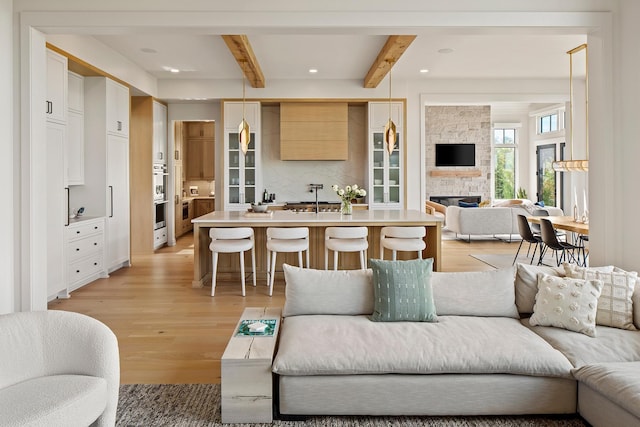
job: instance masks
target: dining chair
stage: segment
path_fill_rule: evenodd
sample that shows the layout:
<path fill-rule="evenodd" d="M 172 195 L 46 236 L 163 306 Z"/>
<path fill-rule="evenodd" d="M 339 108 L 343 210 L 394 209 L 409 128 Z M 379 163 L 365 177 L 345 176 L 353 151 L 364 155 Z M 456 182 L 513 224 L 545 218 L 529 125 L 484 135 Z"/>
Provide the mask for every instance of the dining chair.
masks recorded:
<path fill-rule="evenodd" d="M 547 249 L 553 250 L 556 258 L 557 266 L 561 265 L 563 261 L 570 262 L 568 263 L 574 262 L 580 265 L 579 255 L 580 247 L 568 242 L 558 240 L 555 229 L 552 223 L 547 219 L 541 218 L 540 220 L 542 241 L 544 245 L 543 254 L 540 258 L 539 264 L 541 264 L 543 256 Z M 558 256 L 558 251 L 562 252 L 559 258 Z M 578 251 L 578 257 L 574 254 Z"/>
<path fill-rule="evenodd" d="M 541 217 L 545 217 L 549 216 L 548 210 L 544 209 L 536 209 L 532 211 L 532 216 Z M 531 230 L 535 236 L 541 234 L 540 228 L 540 224 L 534 223 L 530 223 Z M 560 240 L 566 240 L 566 231 L 562 230 L 555 229 L 555 232 L 559 239 Z"/>
<path fill-rule="evenodd" d="M 527 257 L 529 256 L 531 245 L 535 245 L 533 255 L 532 253 L 530 264 L 532 264 L 535 257 L 536 252 L 538 249 L 542 259 L 543 249 L 543 244 L 542 239 L 540 235 L 535 235 L 532 230 L 526 216 L 519 214 L 517 215 L 518 227 L 519 233 L 522 239 L 516 253 L 512 264 L 515 264 L 522 246 L 525 241 L 529 243 L 527 253 Z"/>

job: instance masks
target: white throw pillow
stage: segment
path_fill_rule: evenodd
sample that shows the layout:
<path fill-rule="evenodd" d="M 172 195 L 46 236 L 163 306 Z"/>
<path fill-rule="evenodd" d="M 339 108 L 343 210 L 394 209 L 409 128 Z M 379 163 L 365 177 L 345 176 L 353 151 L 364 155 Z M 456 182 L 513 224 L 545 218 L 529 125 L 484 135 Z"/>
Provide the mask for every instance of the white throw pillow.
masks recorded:
<path fill-rule="evenodd" d="M 611 272 L 603 272 L 596 269 L 585 268 L 569 264 L 563 264 L 568 277 L 589 280 L 602 280 L 603 286 L 601 294 L 598 300 L 598 304 L 596 320 L 596 324 L 599 325 L 631 330 L 636 330 L 633 321 L 634 316 L 632 296 L 634 292 L 637 278 L 637 272 L 628 272 L 618 269 Z"/>
<path fill-rule="evenodd" d="M 596 322 L 597 302 L 601 292 L 603 284 L 601 280 L 588 280 L 539 274 L 538 279 L 538 291 L 533 313 L 529 321 L 532 326 L 552 326 L 582 333 L 591 337 L 596 337 Z"/>
<path fill-rule="evenodd" d="M 331 315 L 370 315 L 373 311 L 373 292 L 372 273 L 371 269 L 363 270 L 319 270 L 302 268 L 284 264 L 283 265 L 286 286 L 285 293 L 286 298 L 283 310 L 283 317 L 299 315 L 318 315 L 322 314 Z"/>

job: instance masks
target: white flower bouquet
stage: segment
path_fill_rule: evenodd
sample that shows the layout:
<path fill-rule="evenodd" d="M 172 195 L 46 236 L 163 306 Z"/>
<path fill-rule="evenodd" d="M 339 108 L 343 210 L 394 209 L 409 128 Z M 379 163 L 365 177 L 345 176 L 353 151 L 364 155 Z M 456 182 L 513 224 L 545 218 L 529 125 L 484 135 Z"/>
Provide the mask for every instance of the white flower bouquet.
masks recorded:
<path fill-rule="evenodd" d="M 355 184 L 350 186 L 348 185 L 343 189 L 334 184 L 332 188 L 341 199 L 344 202 L 351 202 L 353 199 L 365 197 L 367 193 L 365 189 L 360 188 Z"/>

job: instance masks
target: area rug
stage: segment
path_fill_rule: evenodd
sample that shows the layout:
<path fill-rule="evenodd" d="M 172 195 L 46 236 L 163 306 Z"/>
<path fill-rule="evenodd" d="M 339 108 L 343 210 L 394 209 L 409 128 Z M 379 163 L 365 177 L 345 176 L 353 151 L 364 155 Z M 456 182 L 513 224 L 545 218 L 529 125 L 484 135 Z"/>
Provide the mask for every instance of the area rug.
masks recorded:
<path fill-rule="evenodd" d="M 497 269 L 503 268 L 507 268 L 513 265 L 514 258 L 515 254 L 486 254 L 470 254 L 470 256 L 479 260 Z M 530 264 L 531 258 L 526 258 L 526 249 L 521 253 L 516 260 L 516 263 Z M 543 259 L 543 264 L 556 266 L 555 259 L 552 254 L 547 254 Z M 538 263 L 538 258 L 536 254 L 536 258 L 534 261 L 534 265 Z"/>
<path fill-rule="evenodd" d="M 116 425 L 131 427 L 136 426 L 154 427 L 159 426 L 176 427 L 225 426 L 230 424 L 221 424 L 220 405 L 220 384 L 135 385 L 121 385 Z M 589 425 L 576 415 L 564 416 L 519 416 L 497 417 L 482 416 L 466 417 L 370 417 L 322 416 L 310 417 L 304 421 L 287 421 L 275 420 L 273 424 L 263 424 L 279 427 L 406 427 L 430 426 L 453 427 L 516 427 L 527 426 L 534 427 L 585 427 Z"/>

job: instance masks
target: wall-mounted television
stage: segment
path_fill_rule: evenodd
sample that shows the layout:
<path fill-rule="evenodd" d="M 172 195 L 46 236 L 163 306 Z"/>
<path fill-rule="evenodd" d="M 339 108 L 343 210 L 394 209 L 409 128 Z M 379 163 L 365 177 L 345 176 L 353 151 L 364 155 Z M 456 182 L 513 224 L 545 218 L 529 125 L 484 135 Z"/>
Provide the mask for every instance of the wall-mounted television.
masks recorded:
<path fill-rule="evenodd" d="M 435 166 L 475 166 L 475 144 L 469 143 L 465 143 L 463 144 L 436 144 L 435 162 Z"/>

